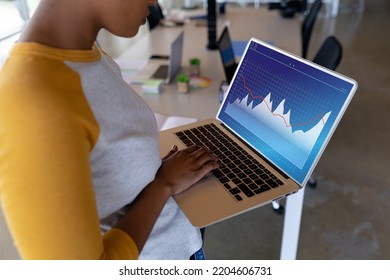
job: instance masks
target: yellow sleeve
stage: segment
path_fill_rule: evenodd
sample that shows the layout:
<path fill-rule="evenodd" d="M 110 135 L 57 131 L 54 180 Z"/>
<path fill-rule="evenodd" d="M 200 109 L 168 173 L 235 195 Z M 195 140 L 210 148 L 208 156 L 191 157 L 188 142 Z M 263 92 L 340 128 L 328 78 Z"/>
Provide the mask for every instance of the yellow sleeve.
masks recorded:
<path fill-rule="evenodd" d="M 9 228 L 22 258 L 27 259 L 137 259 L 138 252 L 134 242 L 125 232 L 115 229 L 108 232 L 105 236 L 101 236 L 89 161 L 90 153 L 98 137 L 99 127 L 83 94 L 78 74 L 69 69 L 62 61 L 52 60 L 40 57 L 25 58 L 17 56 L 9 59 L 0 73 L 0 198 Z"/>

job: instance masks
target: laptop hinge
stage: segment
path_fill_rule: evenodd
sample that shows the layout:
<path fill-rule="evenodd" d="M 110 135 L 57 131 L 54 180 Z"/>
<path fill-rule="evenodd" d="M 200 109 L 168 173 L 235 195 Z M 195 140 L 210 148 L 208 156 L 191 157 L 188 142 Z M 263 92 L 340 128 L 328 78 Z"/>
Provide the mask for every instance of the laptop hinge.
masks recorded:
<path fill-rule="evenodd" d="M 233 136 L 242 143 L 246 146 L 257 155 L 273 168 L 279 173 L 286 179 L 289 179 L 289 176 L 284 172 L 276 166 L 266 158 L 257 151 L 247 143 L 235 135 L 235 134 L 232 130 L 222 123 L 220 123 L 225 129 L 229 131 L 232 136 Z"/>

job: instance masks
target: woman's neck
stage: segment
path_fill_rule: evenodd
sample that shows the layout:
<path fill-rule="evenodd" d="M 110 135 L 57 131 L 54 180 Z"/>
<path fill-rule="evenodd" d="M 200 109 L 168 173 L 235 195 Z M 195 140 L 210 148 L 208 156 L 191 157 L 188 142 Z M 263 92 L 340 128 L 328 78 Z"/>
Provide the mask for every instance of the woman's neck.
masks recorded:
<path fill-rule="evenodd" d="M 82 14 L 86 9 L 78 6 L 89 1 L 73 1 L 75 5 L 69 8 L 70 5 L 61 6 L 63 1 L 48 1 L 43 0 L 37 9 L 34 15 L 31 19 L 28 25 L 21 35 L 19 39 L 20 42 L 34 42 L 43 44 L 51 47 L 65 49 L 71 49 L 86 50 L 91 49 L 96 39 L 99 29 L 96 25 L 91 14 Z"/>

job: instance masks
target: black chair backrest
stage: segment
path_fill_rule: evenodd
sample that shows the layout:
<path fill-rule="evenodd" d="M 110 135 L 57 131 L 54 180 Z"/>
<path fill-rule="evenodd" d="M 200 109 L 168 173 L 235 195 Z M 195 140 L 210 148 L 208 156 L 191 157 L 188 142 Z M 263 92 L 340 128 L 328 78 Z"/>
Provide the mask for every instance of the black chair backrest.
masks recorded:
<path fill-rule="evenodd" d="M 337 40 L 337 38 L 333 36 L 329 36 L 324 42 L 317 53 L 313 60 L 316 63 L 331 70 L 335 70 L 341 61 L 342 57 L 342 47 L 341 43 Z"/>
<path fill-rule="evenodd" d="M 150 13 L 148 17 L 147 18 L 149 25 L 149 29 L 151 30 L 160 23 L 160 20 L 164 18 L 164 16 L 161 7 L 157 2 L 155 5 L 150 5 L 149 8 Z"/>
<path fill-rule="evenodd" d="M 307 58 L 308 50 L 308 48 L 311 36 L 315 21 L 317 17 L 318 13 L 321 8 L 322 4 L 322 0 L 316 0 L 311 6 L 309 11 L 307 15 L 305 17 L 303 23 L 301 32 L 302 46 L 302 56 L 303 58 Z"/>

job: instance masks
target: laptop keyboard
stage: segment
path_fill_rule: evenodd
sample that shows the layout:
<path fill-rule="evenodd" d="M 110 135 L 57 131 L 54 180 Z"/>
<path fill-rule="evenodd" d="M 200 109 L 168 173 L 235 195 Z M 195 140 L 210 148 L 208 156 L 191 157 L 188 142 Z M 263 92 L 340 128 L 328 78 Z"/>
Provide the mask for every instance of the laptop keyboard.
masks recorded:
<path fill-rule="evenodd" d="M 168 74 L 168 65 L 160 65 L 157 69 L 152 76 L 152 78 L 157 79 L 161 79 L 165 80 L 167 78 Z"/>
<path fill-rule="evenodd" d="M 258 161 L 250 155 L 214 124 L 209 124 L 176 133 L 176 136 L 188 147 L 195 145 L 206 147 L 214 153 L 220 160 L 220 168 L 212 171 L 213 174 L 231 195 L 238 201 L 242 201 L 244 197 L 251 197 L 284 184 L 281 180 Z"/>

